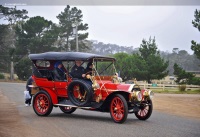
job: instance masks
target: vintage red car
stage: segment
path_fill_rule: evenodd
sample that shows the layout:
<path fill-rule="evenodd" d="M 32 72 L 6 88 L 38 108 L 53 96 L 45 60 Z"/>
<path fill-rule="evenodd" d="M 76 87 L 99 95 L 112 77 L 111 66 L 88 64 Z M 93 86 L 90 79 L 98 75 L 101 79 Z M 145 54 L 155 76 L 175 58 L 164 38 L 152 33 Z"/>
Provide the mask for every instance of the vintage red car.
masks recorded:
<path fill-rule="evenodd" d="M 53 107 L 58 107 L 65 113 L 70 114 L 74 112 L 77 108 L 86 110 L 90 110 L 104 112 L 109 112 L 114 122 L 118 123 L 122 123 L 126 121 L 128 113 L 134 113 L 136 117 L 140 120 L 146 120 L 151 116 L 153 108 L 152 100 L 153 94 L 152 90 L 145 89 L 141 89 L 136 83 L 132 84 L 126 84 L 117 76 L 117 72 L 114 65 L 115 61 L 115 58 L 98 55 L 89 53 L 75 52 L 45 52 L 47 53 L 34 54 L 30 54 L 29 57 L 33 64 L 33 74 L 32 76 L 38 89 L 33 98 L 33 108 L 36 114 L 40 116 L 48 116 L 52 111 Z M 84 68 L 88 62 L 92 62 L 92 73 L 84 78 L 83 79 L 73 78 L 70 74 L 71 69 L 74 65 L 74 61 L 81 61 Z M 66 79 L 62 80 L 55 80 L 54 73 L 54 66 L 57 61 L 62 61 L 65 71 Z M 91 84 L 86 81 L 90 80 Z"/>

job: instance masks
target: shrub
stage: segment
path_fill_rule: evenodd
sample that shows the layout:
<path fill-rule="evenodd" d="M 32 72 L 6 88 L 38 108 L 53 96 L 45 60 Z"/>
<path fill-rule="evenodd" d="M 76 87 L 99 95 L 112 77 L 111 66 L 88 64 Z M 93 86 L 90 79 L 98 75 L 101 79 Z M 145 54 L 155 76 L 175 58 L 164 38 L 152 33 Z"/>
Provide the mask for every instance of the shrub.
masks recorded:
<path fill-rule="evenodd" d="M 5 77 L 1 72 L 0 75 L 0 79 L 5 79 Z"/>
<path fill-rule="evenodd" d="M 179 85 L 179 91 L 185 91 L 186 87 L 186 85 Z"/>
<path fill-rule="evenodd" d="M 17 65 L 16 63 L 15 70 L 15 71 L 17 75 L 20 80 L 26 80 L 30 77 L 32 73 L 31 62 L 28 58 L 23 58 L 25 59 L 21 59 L 18 63 Z"/>
<path fill-rule="evenodd" d="M 196 77 L 194 77 L 190 79 L 189 80 L 188 84 L 196 85 L 200 85 L 200 78 Z"/>

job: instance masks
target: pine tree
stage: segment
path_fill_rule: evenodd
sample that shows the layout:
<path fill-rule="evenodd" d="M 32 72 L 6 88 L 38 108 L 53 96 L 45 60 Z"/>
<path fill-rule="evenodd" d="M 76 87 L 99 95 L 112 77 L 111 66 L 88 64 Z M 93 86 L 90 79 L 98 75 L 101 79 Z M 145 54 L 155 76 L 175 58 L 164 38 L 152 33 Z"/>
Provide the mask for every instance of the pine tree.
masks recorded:
<path fill-rule="evenodd" d="M 200 30 L 200 10 L 197 10 L 196 8 L 195 12 L 195 16 L 194 14 L 195 19 L 193 20 L 192 21 L 193 26 L 198 29 L 199 32 Z M 191 48 L 194 52 L 194 53 L 197 57 L 198 58 L 200 59 L 200 43 L 198 43 L 193 40 L 191 41 L 192 45 Z"/>
<path fill-rule="evenodd" d="M 60 37 L 62 41 L 66 41 L 65 48 L 65 50 L 75 51 L 76 47 L 76 40 L 74 35 L 73 34 L 73 24 L 77 24 L 78 25 L 77 28 L 78 32 L 80 32 L 81 30 L 82 33 L 78 33 L 79 47 L 80 51 L 86 51 L 90 49 L 91 47 L 90 48 L 87 44 L 86 45 L 84 40 L 88 37 L 88 33 L 83 33 L 85 31 L 88 29 L 88 24 L 83 24 L 82 21 L 83 21 L 82 18 L 83 18 L 82 11 L 76 8 L 77 7 L 70 8 L 70 7 L 68 4 L 67 6 L 64 10 L 64 11 L 60 13 L 57 17 L 59 19 L 59 23 L 58 27 L 60 31 L 59 35 L 59 39 Z"/>
<path fill-rule="evenodd" d="M 151 83 L 151 80 L 156 79 L 161 79 L 168 75 L 168 71 L 166 70 L 168 66 L 168 61 L 165 62 L 164 59 L 161 58 L 159 51 L 157 51 L 157 46 L 155 40 L 155 38 L 153 39 L 152 40 L 150 36 L 149 41 L 146 41 L 144 38 L 141 45 L 139 49 L 139 50 L 141 54 L 142 59 L 146 62 L 147 69 L 146 71 L 148 72 L 146 76 L 146 81 L 147 79 L 148 83 Z"/>

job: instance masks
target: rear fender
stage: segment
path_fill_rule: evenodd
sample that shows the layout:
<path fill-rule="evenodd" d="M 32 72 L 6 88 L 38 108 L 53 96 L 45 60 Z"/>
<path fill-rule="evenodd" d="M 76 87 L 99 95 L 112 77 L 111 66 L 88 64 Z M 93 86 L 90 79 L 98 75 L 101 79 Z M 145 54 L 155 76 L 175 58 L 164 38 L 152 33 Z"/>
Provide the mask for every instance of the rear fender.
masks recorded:
<path fill-rule="evenodd" d="M 53 91 L 47 88 L 42 88 L 40 89 L 48 93 L 50 96 L 52 100 L 53 105 L 54 104 L 57 104 L 58 103 L 57 94 L 56 95 L 55 91 Z"/>

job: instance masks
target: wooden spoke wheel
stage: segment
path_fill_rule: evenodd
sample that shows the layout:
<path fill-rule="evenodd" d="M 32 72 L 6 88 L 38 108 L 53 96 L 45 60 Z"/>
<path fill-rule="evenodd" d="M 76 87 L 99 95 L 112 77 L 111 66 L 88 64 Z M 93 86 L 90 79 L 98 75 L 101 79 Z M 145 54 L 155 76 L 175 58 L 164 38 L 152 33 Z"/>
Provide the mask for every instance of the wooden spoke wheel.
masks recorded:
<path fill-rule="evenodd" d="M 51 112 L 53 108 L 52 101 L 49 95 L 49 94 L 44 91 L 42 91 L 38 92 L 38 93 L 34 95 L 33 104 L 33 108 L 36 114 L 40 116 L 48 116 Z"/>
<path fill-rule="evenodd" d="M 66 106 L 59 106 L 60 110 L 65 113 L 68 114 L 69 114 L 73 113 L 76 109 L 77 108 Z"/>
<path fill-rule="evenodd" d="M 114 121 L 114 122 L 118 123 L 122 123 L 125 122 L 126 118 L 127 120 L 128 111 L 128 107 L 127 102 L 123 96 L 119 94 L 116 94 L 112 99 L 111 103 L 110 104 L 110 114 L 112 118 Z"/>
<path fill-rule="evenodd" d="M 147 103 L 141 103 L 141 106 L 139 107 L 139 111 L 135 113 L 135 116 L 140 120 L 145 120 L 149 118 L 151 116 L 153 108 L 153 105 L 151 100 L 148 100 Z"/>

